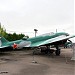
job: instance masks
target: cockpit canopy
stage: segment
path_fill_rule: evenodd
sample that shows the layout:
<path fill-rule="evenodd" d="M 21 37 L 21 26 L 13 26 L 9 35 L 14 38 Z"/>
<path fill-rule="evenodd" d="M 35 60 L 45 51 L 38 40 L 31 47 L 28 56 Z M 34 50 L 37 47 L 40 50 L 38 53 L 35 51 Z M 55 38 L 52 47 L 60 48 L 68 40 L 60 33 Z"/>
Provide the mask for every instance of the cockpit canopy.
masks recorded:
<path fill-rule="evenodd" d="M 23 40 L 27 40 L 29 38 L 25 36 L 21 39 Z"/>
<path fill-rule="evenodd" d="M 51 33 L 47 33 L 40 35 L 43 36 L 50 36 L 56 33 L 52 32 L 49 32 Z"/>

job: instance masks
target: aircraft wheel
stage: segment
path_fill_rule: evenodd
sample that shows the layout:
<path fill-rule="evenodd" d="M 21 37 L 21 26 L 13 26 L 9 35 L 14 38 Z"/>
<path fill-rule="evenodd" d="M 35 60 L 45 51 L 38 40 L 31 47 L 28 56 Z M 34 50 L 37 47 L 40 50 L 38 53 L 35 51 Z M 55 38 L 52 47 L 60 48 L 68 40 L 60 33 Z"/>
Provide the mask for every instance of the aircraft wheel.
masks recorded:
<path fill-rule="evenodd" d="M 55 49 L 50 49 L 49 52 L 51 54 L 53 54 L 54 50 Z"/>
<path fill-rule="evenodd" d="M 48 50 L 47 51 L 46 49 L 45 54 L 48 54 Z"/>
<path fill-rule="evenodd" d="M 60 49 L 55 51 L 56 56 L 59 56 L 60 54 Z"/>

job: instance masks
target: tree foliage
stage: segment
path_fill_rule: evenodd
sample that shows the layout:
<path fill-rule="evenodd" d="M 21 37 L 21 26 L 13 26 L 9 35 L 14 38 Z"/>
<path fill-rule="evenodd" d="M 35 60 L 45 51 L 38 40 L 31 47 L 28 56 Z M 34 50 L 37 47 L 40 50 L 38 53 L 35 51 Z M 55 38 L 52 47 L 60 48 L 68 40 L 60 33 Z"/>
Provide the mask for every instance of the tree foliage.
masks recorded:
<path fill-rule="evenodd" d="M 14 34 L 9 33 L 8 34 L 4 28 L 3 30 L 3 26 L 2 28 L 0 23 L 0 35 L 2 35 L 4 37 L 9 41 L 13 41 L 21 39 L 24 37 L 30 38 L 28 37 L 30 36 L 26 36 L 23 34 L 22 33 L 20 34 L 12 33 Z"/>
<path fill-rule="evenodd" d="M 11 33 L 7 34 L 6 40 L 7 38 L 9 41 L 13 41 L 21 39 L 26 35 L 22 34 L 15 34 L 17 33 L 9 34 Z"/>
<path fill-rule="evenodd" d="M 7 34 L 5 29 L 3 29 L 3 26 L 2 28 L 0 23 L 0 35 L 4 36 L 5 38 Z"/>

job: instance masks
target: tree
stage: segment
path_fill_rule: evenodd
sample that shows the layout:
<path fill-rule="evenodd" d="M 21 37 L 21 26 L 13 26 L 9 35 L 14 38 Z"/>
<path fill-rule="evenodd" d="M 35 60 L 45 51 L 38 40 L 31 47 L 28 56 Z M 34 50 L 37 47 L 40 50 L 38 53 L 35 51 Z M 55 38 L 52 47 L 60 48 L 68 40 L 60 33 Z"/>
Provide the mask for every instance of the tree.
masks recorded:
<path fill-rule="evenodd" d="M 7 33 L 5 32 L 7 31 L 2 28 L 4 27 L 1 27 L 1 22 L 0 25 L 0 35 L 4 36 L 5 38 Z"/>
<path fill-rule="evenodd" d="M 11 34 L 6 32 L 6 28 L 5 30 L 2 26 L 1 28 L 1 22 L 0 25 L 0 35 L 1 35 L 7 39 L 9 41 L 13 41 L 18 40 L 23 38 L 24 36 L 28 38 L 30 37 L 28 36 L 26 36 L 25 35 L 21 33 L 22 34 L 17 34 L 15 33 Z"/>

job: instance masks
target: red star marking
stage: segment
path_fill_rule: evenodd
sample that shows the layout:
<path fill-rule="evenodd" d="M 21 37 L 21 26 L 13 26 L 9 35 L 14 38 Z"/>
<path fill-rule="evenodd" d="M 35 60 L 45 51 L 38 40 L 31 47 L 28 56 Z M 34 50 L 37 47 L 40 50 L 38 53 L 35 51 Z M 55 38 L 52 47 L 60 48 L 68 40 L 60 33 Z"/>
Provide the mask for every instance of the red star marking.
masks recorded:
<path fill-rule="evenodd" d="M 13 45 L 13 49 L 16 49 L 18 45 L 15 43 Z"/>

